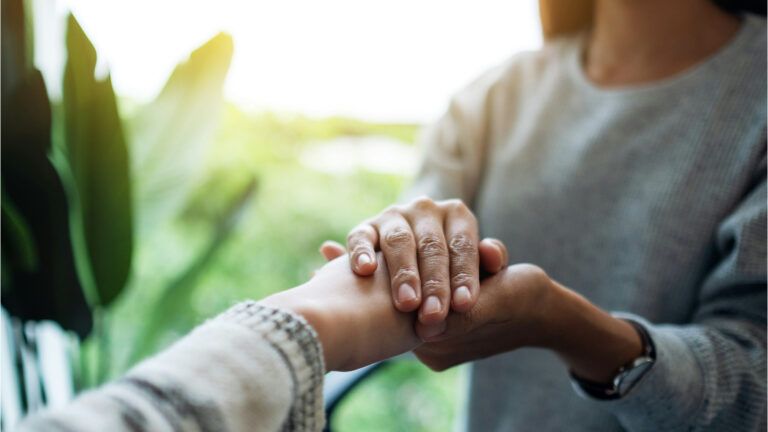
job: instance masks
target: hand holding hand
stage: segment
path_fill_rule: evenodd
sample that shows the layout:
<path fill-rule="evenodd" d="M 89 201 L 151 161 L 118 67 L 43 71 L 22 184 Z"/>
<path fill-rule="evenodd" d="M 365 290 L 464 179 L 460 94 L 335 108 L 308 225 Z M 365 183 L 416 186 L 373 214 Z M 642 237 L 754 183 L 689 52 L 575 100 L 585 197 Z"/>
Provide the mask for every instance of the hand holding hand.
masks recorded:
<path fill-rule="evenodd" d="M 392 206 L 376 217 L 360 225 L 351 231 L 348 237 L 347 246 L 351 256 L 350 263 L 352 269 L 357 275 L 366 276 L 372 274 L 378 267 L 377 261 L 372 259 L 376 250 L 381 249 L 388 267 L 392 297 L 395 307 L 404 312 L 419 310 L 418 318 L 421 323 L 436 325 L 442 323 L 449 311 L 468 312 L 477 301 L 480 282 L 481 254 L 498 255 L 498 244 L 488 239 L 479 242 L 477 222 L 471 211 L 459 200 L 434 201 L 428 198 L 421 198 L 403 206 Z M 345 252 L 343 246 L 328 242 L 320 249 L 329 259 Z M 484 264 L 482 268 L 492 273 L 500 268 Z"/>
<path fill-rule="evenodd" d="M 519 264 L 508 267 L 481 282 L 481 294 L 474 308 L 469 313 L 448 315 L 443 332 L 434 332 L 434 328 L 417 323 L 417 332 L 426 342 L 414 351 L 418 358 L 432 369 L 441 370 L 462 363 L 525 347 L 538 347 L 552 350 L 566 363 L 570 370 L 579 376 L 595 382 L 610 382 L 620 366 L 639 356 L 643 350 L 642 340 L 632 325 L 601 310 L 583 297 L 550 279 L 541 268 L 528 264 Z"/>
<path fill-rule="evenodd" d="M 544 305 L 549 301 L 548 279 L 545 273 L 536 266 L 525 264 L 517 264 L 506 268 L 494 275 L 483 280 L 480 288 L 481 294 L 473 309 L 466 314 L 452 314 L 447 317 L 443 331 L 437 332 L 431 328 L 417 323 L 417 333 L 427 342 L 414 351 L 421 361 L 434 370 L 442 370 L 458 364 L 483 358 L 525 346 L 541 346 L 547 343 L 542 324 L 546 319 L 547 312 Z"/>
<path fill-rule="evenodd" d="M 414 332 L 415 316 L 397 311 L 393 306 L 389 293 L 389 278 L 386 265 L 379 265 L 372 277 L 359 277 L 349 271 L 349 258 L 345 255 L 333 260 L 317 271 L 314 277 L 304 285 L 272 295 L 261 301 L 266 305 L 288 309 L 303 316 L 317 332 L 322 345 L 327 370 L 352 370 L 411 350 L 421 343 Z M 375 255 L 378 259 L 382 259 L 381 255 Z"/>

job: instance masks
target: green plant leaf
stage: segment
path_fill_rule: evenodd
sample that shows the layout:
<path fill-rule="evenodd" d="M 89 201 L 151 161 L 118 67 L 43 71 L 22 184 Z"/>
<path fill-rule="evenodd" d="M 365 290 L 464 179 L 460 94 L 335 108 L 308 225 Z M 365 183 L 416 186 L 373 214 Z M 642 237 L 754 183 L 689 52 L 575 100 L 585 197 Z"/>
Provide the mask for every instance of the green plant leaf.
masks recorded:
<path fill-rule="evenodd" d="M 36 248 L 31 228 L 15 205 L 11 201 L 7 194 L 3 190 L 2 197 L 3 238 L 7 240 L 8 246 L 2 249 L 6 252 L 13 251 L 12 255 L 16 261 L 15 266 L 23 271 L 34 272 L 38 267 L 38 261 Z"/>
<path fill-rule="evenodd" d="M 51 319 L 84 337 L 92 328 L 92 319 L 76 269 L 69 227 L 70 216 L 64 185 L 49 157 L 51 149 L 51 110 L 42 76 L 38 71 L 34 70 L 26 76 L 18 79 L 15 86 L 2 86 L 2 105 L 13 109 L 2 109 L 2 171 L 3 193 L 2 241 L 4 281 L 11 285 L 6 286 L 2 298 L 3 305 L 14 315 L 26 320 Z"/>
<path fill-rule="evenodd" d="M 202 175 L 206 148 L 217 128 L 223 103 L 222 90 L 233 52 L 232 38 L 222 32 L 193 52 L 187 61 L 177 66 L 156 100 L 142 109 L 129 124 L 136 194 L 138 224 L 142 236 L 174 217 L 186 200 L 197 178 Z"/>
<path fill-rule="evenodd" d="M 74 186 L 70 192 L 71 202 L 75 203 L 73 238 L 78 267 L 91 305 L 108 306 L 122 291 L 130 274 L 133 246 L 133 215 L 128 151 L 110 79 L 100 80 L 95 79 L 96 51 L 74 17 L 69 15 L 66 46 L 68 55 L 63 84 L 64 150 Z"/>
<path fill-rule="evenodd" d="M 13 89 L 26 79 L 34 69 L 33 62 L 33 46 L 31 22 L 26 17 L 24 0 L 2 0 L 2 84 L 4 89 Z"/>
<path fill-rule="evenodd" d="M 254 197 L 257 186 L 256 178 L 251 178 L 237 193 L 233 195 L 229 203 L 215 222 L 211 237 L 206 245 L 181 273 L 174 278 L 163 290 L 154 308 L 153 312 L 141 330 L 128 361 L 132 363 L 157 349 L 160 338 L 168 328 L 189 316 L 188 311 L 194 289 L 199 278 L 231 235 L 238 223 L 242 214 Z"/>
<path fill-rule="evenodd" d="M 69 228 L 70 219 L 64 185 L 49 157 L 51 150 L 51 109 L 42 75 L 33 66 L 31 23 L 22 0 L 2 0 L 2 7 L 2 100 L 1 129 L 2 151 L 2 217 L 3 305 L 12 314 L 24 320 L 53 320 L 83 337 L 91 330 L 92 320 L 76 269 Z"/>

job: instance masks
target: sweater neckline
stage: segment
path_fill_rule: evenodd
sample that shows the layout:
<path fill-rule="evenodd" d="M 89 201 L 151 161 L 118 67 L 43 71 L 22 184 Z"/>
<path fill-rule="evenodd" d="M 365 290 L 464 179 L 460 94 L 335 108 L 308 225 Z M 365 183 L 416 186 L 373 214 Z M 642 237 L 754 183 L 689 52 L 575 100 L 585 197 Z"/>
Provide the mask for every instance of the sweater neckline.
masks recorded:
<path fill-rule="evenodd" d="M 586 42 L 586 34 L 582 33 L 573 41 L 567 57 L 567 67 L 577 86 L 581 88 L 588 93 L 598 96 L 609 97 L 626 96 L 653 93 L 660 91 L 666 91 L 683 84 L 705 73 L 727 59 L 734 52 L 738 52 L 754 31 L 760 18 L 750 15 L 744 15 L 739 29 L 724 46 L 708 57 L 686 69 L 664 78 L 650 82 L 613 87 L 601 87 L 589 79 L 584 70 L 582 61 L 584 49 Z"/>

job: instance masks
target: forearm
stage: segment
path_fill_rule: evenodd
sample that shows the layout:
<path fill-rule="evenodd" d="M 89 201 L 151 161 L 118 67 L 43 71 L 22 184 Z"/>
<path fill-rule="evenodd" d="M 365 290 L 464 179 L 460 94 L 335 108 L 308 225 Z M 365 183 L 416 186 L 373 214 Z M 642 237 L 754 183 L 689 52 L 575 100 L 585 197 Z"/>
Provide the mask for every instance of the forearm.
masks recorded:
<path fill-rule="evenodd" d="M 414 333 L 415 315 L 399 312 L 394 308 L 389 292 L 389 276 L 386 270 L 386 264 L 379 253 L 379 264 L 375 274 L 370 277 L 359 277 L 349 270 L 347 255 L 332 261 L 305 284 L 287 291 L 265 298 L 261 303 L 290 310 L 304 317 L 315 330 L 321 343 L 327 371 L 338 371 L 353 370 L 411 350 L 421 343 Z"/>
<path fill-rule="evenodd" d="M 542 333 L 542 345 L 555 351 L 575 375 L 594 382 L 610 382 L 619 368 L 640 355 L 643 349 L 642 341 L 634 327 L 626 321 L 613 317 L 573 291 L 566 288 L 552 280 L 547 302 L 545 324 L 541 325 Z"/>
<path fill-rule="evenodd" d="M 660 430 L 677 431 L 752 431 L 766 430 L 766 381 L 765 323 L 748 322 L 742 318 L 730 317 L 678 325 L 652 324 L 639 317 L 630 315 L 634 320 L 643 323 L 654 343 L 656 354 L 654 365 L 636 386 L 625 397 L 610 401 L 590 399 L 597 409 L 605 410 L 617 417 L 628 431 Z"/>
<path fill-rule="evenodd" d="M 351 350 L 343 348 L 343 340 L 339 340 L 342 332 L 334 331 L 334 327 L 349 328 L 344 321 L 345 317 L 341 313 L 337 316 L 329 316 L 329 311 L 314 302 L 311 296 L 301 294 L 301 290 L 318 290 L 317 281 L 311 281 L 304 285 L 272 295 L 260 301 L 259 303 L 272 307 L 290 311 L 304 318 L 316 332 L 317 338 L 322 348 L 324 366 L 326 371 L 334 371 L 347 362 L 346 358 Z"/>
<path fill-rule="evenodd" d="M 22 423 L 21 431 L 68 430 L 98 431 L 165 430 L 242 430 L 279 431 L 288 418 L 301 430 L 319 430 L 323 427 L 322 386 L 323 372 L 319 347 L 312 329 L 300 318 L 288 312 L 265 307 L 250 301 L 234 307 L 220 316 L 202 325 L 164 351 L 133 368 L 125 377 L 82 395 L 61 410 L 41 413 Z"/>
<path fill-rule="evenodd" d="M 628 395 L 615 400 L 588 399 L 617 416 L 628 430 L 689 430 L 692 424 L 699 425 L 693 430 L 751 430 L 764 429 L 766 416 L 765 397 L 766 349 L 764 320 L 730 315 L 710 316 L 685 325 L 654 325 L 637 316 L 623 314 L 644 326 L 653 342 L 656 356 L 653 366 Z M 548 321 L 542 325 L 541 345 L 554 351 L 575 375 L 591 381 L 609 383 L 619 368 L 642 354 L 642 341 L 634 327 L 626 321 L 615 317 L 600 309 L 581 296 L 553 282 L 550 299 L 546 302 Z M 754 295 L 754 304 L 765 304 L 764 293 Z"/>

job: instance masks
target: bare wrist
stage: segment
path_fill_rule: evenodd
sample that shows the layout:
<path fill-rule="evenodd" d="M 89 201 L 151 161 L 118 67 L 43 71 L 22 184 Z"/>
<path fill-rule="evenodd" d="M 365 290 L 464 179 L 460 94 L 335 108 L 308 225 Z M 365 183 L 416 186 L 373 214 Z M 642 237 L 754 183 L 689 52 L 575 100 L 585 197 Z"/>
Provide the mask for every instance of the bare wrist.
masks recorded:
<path fill-rule="evenodd" d="M 561 322 L 559 315 L 562 308 L 562 303 L 564 300 L 562 287 L 543 273 L 535 299 L 533 310 L 532 321 L 531 327 L 534 335 L 530 344 L 532 346 L 556 350 L 559 343 L 563 335 L 563 331 Z"/>
<path fill-rule="evenodd" d="M 339 354 L 345 351 L 337 348 L 338 342 L 335 337 L 336 333 L 330 327 L 330 322 L 327 317 L 322 308 L 318 307 L 295 291 L 300 290 L 305 286 L 301 286 L 296 288 L 278 293 L 259 301 L 265 305 L 290 311 L 303 317 L 316 332 L 322 348 L 325 366 L 326 371 L 336 370 L 345 361 L 339 358 Z"/>
<path fill-rule="evenodd" d="M 597 382 L 609 382 L 619 368 L 638 356 L 642 353 L 642 340 L 632 325 L 614 317 L 597 307 L 581 296 L 553 281 L 553 287 L 549 300 L 549 321 L 546 326 L 548 335 L 545 347 L 554 351 L 566 364 L 570 370 L 578 376 Z"/>

